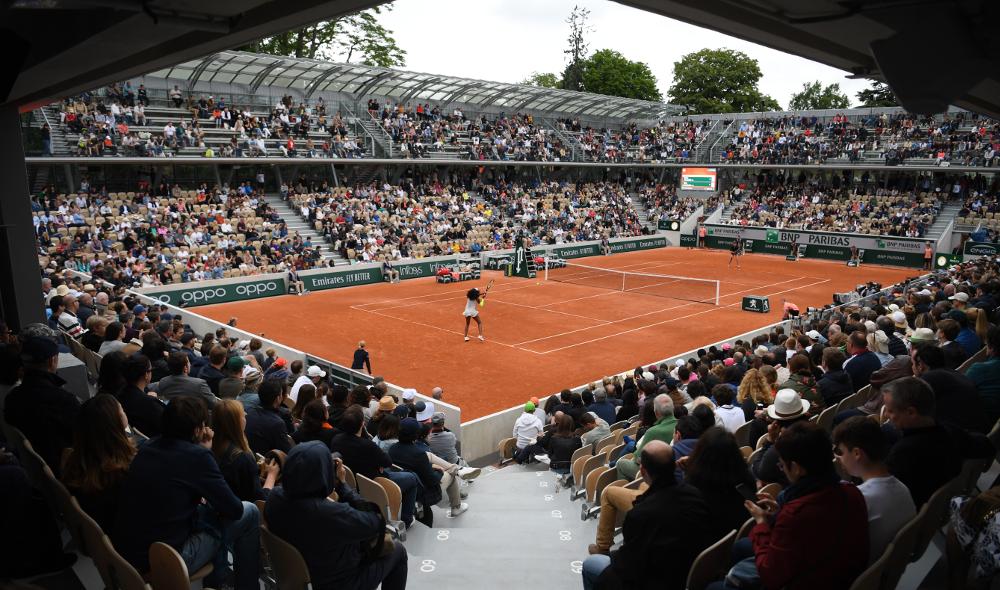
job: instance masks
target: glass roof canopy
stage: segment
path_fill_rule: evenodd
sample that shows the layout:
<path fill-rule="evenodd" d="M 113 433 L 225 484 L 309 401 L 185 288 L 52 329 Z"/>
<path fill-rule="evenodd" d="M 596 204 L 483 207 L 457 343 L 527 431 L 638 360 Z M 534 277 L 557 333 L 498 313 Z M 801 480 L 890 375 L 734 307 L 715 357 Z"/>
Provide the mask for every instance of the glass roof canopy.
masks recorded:
<path fill-rule="evenodd" d="M 189 89 L 194 89 L 198 83 L 238 85 L 255 92 L 262 86 L 294 90 L 309 98 L 320 93 L 342 93 L 365 99 L 369 97 L 387 97 L 400 102 L 416 101 L 448 105 L 460 103 L 484 109 L 500 109 L 514 112 L 524 110 L 560 115 L 624 119 L 656 119 L 681 113 L 684 108 L 664 103 L 523 85 L 487 81 L 301 58 L 292 58 L 233 51 L 225 51 L 148 74 L 152 77 L 184 82 Z"/>

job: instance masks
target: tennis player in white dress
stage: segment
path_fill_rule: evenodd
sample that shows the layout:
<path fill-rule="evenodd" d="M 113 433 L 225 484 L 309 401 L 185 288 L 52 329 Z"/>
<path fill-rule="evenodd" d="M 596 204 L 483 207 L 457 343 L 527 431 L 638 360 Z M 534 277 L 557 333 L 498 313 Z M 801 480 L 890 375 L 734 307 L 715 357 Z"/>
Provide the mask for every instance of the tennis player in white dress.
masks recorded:
<path fill-rule="evenodd" d="M 483 323 L 479 316 L 479 307 L 485 298 L 486 294 L 481 294 L 478 289 L 474 288 L 467 291 L 467 299 L 465 309 L 463 313 L 465 320 L 464 340 L 469 341 L 469 330 L 472 319 L 476 321 L 479 332 L 479 340 L 484 341 Z"/>

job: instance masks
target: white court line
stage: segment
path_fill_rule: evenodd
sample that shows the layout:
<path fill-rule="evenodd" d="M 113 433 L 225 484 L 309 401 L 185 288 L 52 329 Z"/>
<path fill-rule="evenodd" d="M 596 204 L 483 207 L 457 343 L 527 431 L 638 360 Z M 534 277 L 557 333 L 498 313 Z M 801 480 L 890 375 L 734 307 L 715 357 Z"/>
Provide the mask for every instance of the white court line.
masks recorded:
<path fill-rule="evenodd" d="M 557 348 L 537 353 L 544 355 L 579 346 L 623 335 L 679 320 L 697 316 L 716 311 L 714 308 L 707 310 L 701 311 L 628 330 Z M 831 281 L 831 279 L 825 279 L 816 282 L 766 294 L 763 296 L 772 296 L 809 287 Z M 736 302 L 719 307 L 731 307 L 739 304 L 742 302 Z M 739 291 L 722 296 L 725 297 L 741 293 L 744 291 Z M 766 285 L 758 288 L 765 288 L 772 285 Z M 522 350 L 527 350 L 516 345 L 515 346 Z"/>
<path fill-rule="evenodd" d="M 622 319 L 609 322 L 608 324 L 619 323 L 660 313 L 666 311 L 688 307 L 695 305 L 704 305 L 694 302 L 667 307 L 638 315 L 632 315 Z M 792 279 L 761 286 L 755 286 L 751 288 L 721 295 L 720 299 L 727 297 L 744 293 L 753 290 L 771 287 L 802 279 L 808 277 L 797 277 Z M 591 329 L 598 326 L 589 326 L 549 336 L 521 342 L 515 344 L 515 346 L 520 346 L 525 344 L 571 334 L 585 330 Z M 718 309 L 714 305 L 713 309 Z M 621 292 L 614 291 L 616 294 Z"/>
<path fill-rule="evenodd" d="M 417 321 L 398 317 L 383 313 L 379 311 L 369 310 L 358 310 L 392 319 L 396 321 L 402 321 L 416 325 L 456 335 L 460 337 L 465 333 Z M 489 344 L 495 344 L 528 352 L 535 354 L 543 354 L 538 352 L 522 348 L 509 344 L 486 338 L 485 342 Z M 470 336 L 470 342 L 477 340 L 474 336 Z"/>
<path fill-rule="evenodd" d="M 389 310 L 416 306 L 430 304 L 458 299 L 465 299 L 465 291 L 454 290 L 444 293 L 445 297 L 440 297 L 443 293 L 436 293 L 400 299 L 352 305 L 351 308 L 360 311 L 370 311 L 362 307 L 382 303 L 393 303 L 397 301 L 401 301 L 432 296 L 439 296 L 439 298 L 426 301 L 412 303 L 401 305 L 392 305 L 388 307 L 379 308 L 381 312 Z M 537 285 L 525 284 L 518 284 L 517 282 L 501 283 L 494 286 L 493 293 L 504 293 L 520 289 L 532 287 Z M 508 289 L 500 290 L 498 289 L 503 286 L 516 285 Z"/>

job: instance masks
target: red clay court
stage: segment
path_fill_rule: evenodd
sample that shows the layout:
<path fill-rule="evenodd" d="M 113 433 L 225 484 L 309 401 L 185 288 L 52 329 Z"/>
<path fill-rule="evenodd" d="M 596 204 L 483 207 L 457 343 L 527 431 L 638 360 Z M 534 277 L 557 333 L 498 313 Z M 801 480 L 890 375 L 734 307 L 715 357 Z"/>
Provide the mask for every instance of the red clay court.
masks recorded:
<path fill-rule="evenodd" d="M 839 262 L 801 259 L 795 263 L 773 255 L 745 255 L 740 270 L 727 270 L 728 251 L 670 248 L 575 260 L 580 264 L 636 272 L 720 280 L 720 306 L 665 297 L 674 287 L 679 295 L 705 297 L 706 286 L 681 283 L 624 291 L 551 281 L 504 277 L 501 272 L 485 271 L 481 280 L 439 285 L 433 278 L 314 292 L 301 296 L 282 296 L 197 308 L 196 312 L 223 322 L 236 315 L 239 327 L 348 367 L 358 340 L 366 340 L 374 372 L 399 385 L 428 393 L 436 385 L 444 388 L 446 402 L 461 406 L 463 422 L 520 404 L 532 396 L 540 397 L 677 354 L 780 321 L 783 297 L 803 308 L 830 304 L 833 293 L 851 290 L 858 284 L 873 280 L 888 285 L 918 273 L 911 269 L 870 266 L 850 268 Z M 474 286 L 483 289 L 491 278 L 496 282 L 480 314 L 485 326 L 486 342 L 479 342 L 473 321 L 470 342 L 463 342 L 465 292 Z M 740 311 L 743 295 L 770 296 L 772 309 L 768 315 Z"/>

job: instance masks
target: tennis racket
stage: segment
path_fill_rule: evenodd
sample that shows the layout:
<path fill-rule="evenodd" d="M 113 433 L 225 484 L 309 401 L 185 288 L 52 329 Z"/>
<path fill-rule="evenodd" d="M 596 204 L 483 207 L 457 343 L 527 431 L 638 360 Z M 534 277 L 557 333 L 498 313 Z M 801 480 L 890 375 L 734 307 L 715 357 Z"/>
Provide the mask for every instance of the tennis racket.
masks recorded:
<path fill-rule="evenodd" d="M 485 297 L 488 293 L 494 284 L 494 280 L 492 278 L 487 285 L 487 286 L 483 294 L 479 304 L 482 308 L 485 304 Z"/>

